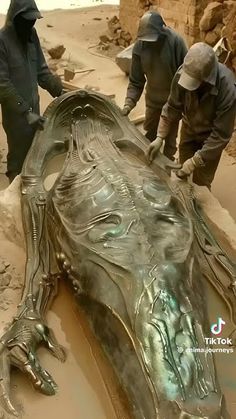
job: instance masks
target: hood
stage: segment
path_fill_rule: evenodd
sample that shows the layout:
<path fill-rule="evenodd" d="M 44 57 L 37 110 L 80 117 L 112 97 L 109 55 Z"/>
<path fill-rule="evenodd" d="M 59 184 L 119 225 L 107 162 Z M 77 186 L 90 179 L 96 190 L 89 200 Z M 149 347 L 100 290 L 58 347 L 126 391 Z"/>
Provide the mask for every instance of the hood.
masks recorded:
<path fill-rule="evenodd" d="M 7 14 L 6 21 L 6 25 L 13 23 L 13 21 L 18 14 L 25 12 L 35 12 L 39 14 L 40 16 L 40 13 L 35 1 L 33 0 L 11 0 L 11 1 Z"/>
<path fill-rule="evenodd" d="M 148 11 L 148 12 L 144 14 L 140 20 L 139 25 L 137 37 L 138 40 L 150 42 L 156 42 L 159 36 L 159 35 L 163 34 L 163 28 L 165 25 L 165 23 L 163 19 L 159 13 L 154 11 Z"/>

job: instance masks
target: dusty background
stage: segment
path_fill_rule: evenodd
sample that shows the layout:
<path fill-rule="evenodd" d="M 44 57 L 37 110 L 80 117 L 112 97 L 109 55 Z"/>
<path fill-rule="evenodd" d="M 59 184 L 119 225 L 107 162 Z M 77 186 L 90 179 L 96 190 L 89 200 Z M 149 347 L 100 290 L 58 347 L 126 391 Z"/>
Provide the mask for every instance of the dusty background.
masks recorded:
<path fill-rule="evenodd" d="M 133 39 L 136 37 L 139 18 L 149 9 L 157 10 L 161 13 L 167 25 L 177 30 L 186 40 L 188 45 L 203 40 L 213 46 L 215 45 L 222 36 L 226 36 L 231 44 L 232 54 L 232 66 L 236 72 L 236 0 L 219 0 L 215 1 L 209 0 L 163 0 L 120 0 L 121 7 L 120 18 L 121 24 L 123 29 L 129 31 Z"/>
<path fill-rule="evenodd" d="M 122 412 L 117 417 L 114 408 L 114 400 L 117 409 L 117 393 L 115 385 L 108 383 L 112 389 L 112 404 L 98 367 L 92 347 L 96 346 L 89 336 L 85 335 L 71 297 L 63 287 L 49 315 L 49 324 L 56 329 L 56 334 L 60 341 L 68 349 L 68 361 L 63 365 L 42 350 L 40 354 L 40 359 L 53 375 L 59 386 L 59 393 L 53 398 L 47 398 L 32 391 L 30 386 L 18 373 L 12 378 L 14 398 L 19 402 L 24 406 L 22 417 L 40 419 L 50 411 L 50 419 L 64 419 L 65 415 L 70 419 L 128 419 L 126 413 Z M 107 23 L 114 15 L 119 16 L 119 8 L 112 6 L 99 6 L 99 7 L 69 11 L 58 10 L 44 13 L 44 18 L 36 24 L 47 57 L 46 50 L 59 44 L 65 45 L 66 51 L 61 60 L 49 60 L 50 66 L 60 74 L 67 64 L 79 69 L 96 68 L 91 74 L 78 74 L 73 81 L 77 86 L 94 88 L 109 94 L 115 94 L 115 100 L 121 107 L 124 100 L 128 80 L 115 64 L 113 46 L 104 51 L 98 46 L 99 36 L 107 31 Z M 20 297 L 20 286 L 23 281 L 23 275 L 25 258 L 24 245 L 20 220 L 19 203 L 15 184 L 6 191 L 0 192 L 0 215 L 2 222 L 0 233 L 0 282 L 1 294 L 0 298 L 1 328 L 10 320 Z M 213 193 L 236 220 L 236 175 L 235 140 L 232 140 L 230 148 L 231 157 L 224 152 L 213 186 Z M 222 355 L 218 357 L 218 368 L 222 389 L 226 393 L 229 409 L 232 414 L 232 418 L 236 417 L 235 409 L 236 397 L 236 371 L 231 367 L 235 364 L 235 355 Z M 220 314 L 227 322 L 227 333 L 232 331 L 229 315 L 224 305 L 209 287 L 209 297 L 210 319 L 213 323 Z M 8 186 L 4 175 L 6 164 L 6 141 L 4 133 L 0 124 L 0 152 L 2 156 L 0 170 L 0 190 Z M 46 92 L 40 91 L 42 112 L 52 99 Z M 144 103 L 143 98 L 130 117 L 137 117 L 144 113 Z M 13 200 L 16 204 L 11 209 L 10 202 Z M 5 18 L 0 15 L 0 26 Z M 103 359 L 101 368 L 107 368 Z M 125 4 L 131 4 L 131 0 Z"/>

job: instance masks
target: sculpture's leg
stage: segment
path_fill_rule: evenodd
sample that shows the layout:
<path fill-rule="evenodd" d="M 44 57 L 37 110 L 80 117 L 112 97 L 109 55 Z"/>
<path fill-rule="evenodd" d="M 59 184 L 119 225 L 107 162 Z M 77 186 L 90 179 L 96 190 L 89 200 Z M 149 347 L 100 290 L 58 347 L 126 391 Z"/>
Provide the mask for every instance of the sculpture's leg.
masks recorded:
<path fill-rule="evenodd" d="M 44 219 L 45 219 L 46 201 L 40 183 L 29 185 L 23 178 L 23 189 L 22 208 L 27 247 L 26 277 L 24 291 L 17 315 L 9 329 L 1 339 L 0 356 L 0 364 L 1 368 L 0 377 L 0 396 L 3 407 L 12 414 L 17 414 L 10 400 L 9 392 L 10 384 L 10 372 L 11 366 L 17 367 L 29 377 L 35 388 L 48 395 L 54 394 L 56 389 L 56 385 L 48 372 L 41 367 L 36 354 L 37 345 L 44 344 L 59 360 L 64 360 L 64 354 L 63 350 L 57 343 L 50 329 L 46 326 L 45 319 L 46 309 L 57 290 L 57 285 L 58 275 L 53 274 L 53 252 L 51 251 Z"/>
<path fill-rule="evenodd" d="M 10 372 L 12 366 L 16 367 L 28 376 L 36 389 L 47 395 L 55 394 L 56 385 L 49 373 L 41 367 L 36 352 L 38 346 L 43 344 L 58 358 L 63 361 L 65 357 L 64 351 L 57 343 L 52 332 L 45 323 L 46 310 L 57 291 L 58 274 L 56 274 L 56 264 L 54 265 L 54 255 L 49 242 L 45 220 L 46 214 L 46 194 L 41 176 L 48 157 L 63 152 L 62 147 L 58 147 L 58 143 L 51 138 L 46 141 L 43 137 L 45 133 L 38 133 L 29 153 L 22 174 L 22 213 L 26 242 L 27 258 L 24 289 L 21 302 L 16 317 L 7 331 L 0 340 L 0 417 L 6 418 L 6 412 L 17 417 L 17 413 L 10 399 Z"/>

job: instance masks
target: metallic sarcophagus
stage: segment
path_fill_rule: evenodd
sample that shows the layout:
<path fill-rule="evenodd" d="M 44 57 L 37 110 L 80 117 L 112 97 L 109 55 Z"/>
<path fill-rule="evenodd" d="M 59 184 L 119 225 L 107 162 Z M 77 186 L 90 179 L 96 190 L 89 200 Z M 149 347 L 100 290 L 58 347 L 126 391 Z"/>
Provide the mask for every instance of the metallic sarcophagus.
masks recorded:
<path fill-rule="evenodd" d="M 15 413 L 9 397 L 9 374 L 11 365 L 18 367 L 28 375 L 36 388 L 46 394 L 55 394 L 56 386 L 51 376 L 41 367 L 36 354 L 37 347 L 43 343 L 60 359 L 64 358 L 63 350 L 57 343 L 45 320 L 46 310 L 56 291 L 57 281 L 64 278 L 69 282 L 78 302 L 85 312 L 90 325 L 112 366 L 130 404 L 130 416 L 135 419 L 218 419 L 227 417 L 221 393 L 217 382 L 212 354 L 205 350 L 208 327 L 203 281 L 203 268 L 210 278 L 218 262 L 223 264 L 230 278 L 232 274 L 230 262 L 215 242 L 199 212 L 188 184 L 182 190 L 169 176 L 175 164 L 160 154 L 152 166 L 148 165 L 145 154 L 149 142 L 121 113 L 118 107 L 101 95 L 91 92 L 79 91 L 67 94 L 53 102 L 45 112 L 46 122 L 44 131 L 37 133 L 32 147 L 27 157 L 22 174 L 22 207 L 27 245 L 27 258 L 25 286 L 17 317 L 1 340 L 2 390 L 2 402 L 7 412 Z M 50 191 L 44 188 L 44 172 L 48 161 L 60 152 L 65 154 L 64 165 Z M 229 299 L 233 300 L 233 285 Z"/>

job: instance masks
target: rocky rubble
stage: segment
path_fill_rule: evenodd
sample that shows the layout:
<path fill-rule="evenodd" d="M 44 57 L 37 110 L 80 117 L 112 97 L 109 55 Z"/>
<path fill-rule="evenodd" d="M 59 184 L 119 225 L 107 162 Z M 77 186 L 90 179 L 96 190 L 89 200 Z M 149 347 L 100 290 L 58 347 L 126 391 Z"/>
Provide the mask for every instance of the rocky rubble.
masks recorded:
<path fill-rule="evenodd" d="M 48 49 L 48 53 L 51 58 L 54 59 L 61 59 L 62 56 L 66 50 L 67 49 L 63 46 L 65 45 L 58 45 L 52 48 Z"/>
<path fill-rule="evenodd" d="M 2 334 L 3 329 L 7 323 L 11 321 L 16 312 L 22 291 L 24 280 L 25 258 L 24 239 L 21 215 L 20 188 L 20 178 L 17 176 L 10 186 L 6 189 L 0 192 L 0 217 L 1 221 L 0 228 L 0 334 Z"/>
<path fill-rule="evenodd" d="M 99 37 L 100 39 L 100 44 L 102 45 L 102 49 L 109 49 L 109 45 L 112 44 L 125 48 L 129 46 L 130 45 L 132 41 L 132 37 L 130 33 L 124 30 L 122 30 L 120 22 L 117 16 L 113 16 L 108 22 L 108 33 L 103 34 Z"/>
<path fill-rule="evenodd" d="M 209 3 L 204 10 L 203 15 L 200 21 L 199 26 L 202 40 L 213 46 L 218 42 L 221 37 L 226 37 L 229 42 L 231 51 L 232 49 L 231 58 L 231 65 L 235 72 L 236 70 L 236 0 L 223 0 L 219 1 L 214 1 Z"/>
<path fill-rule="evenodd" d="M 6 311 L 9 307 L 15 297 L 15 290 L 22 290 L 23 276 L 16 272 L 16 268 L 9 263 L 8 261 L 4 260 L 0 256 L 0 310 Z"/>
<path fill-rule="evenodd" d="M 209 0 L 128 0 L 120 0 L 120 19 L 121 29 L 118 31 L 127 31 L 131 34 L 133 41 L 137 33 L 138 23 L 141 16 L 148 10 L 156 10 L 160 12 L 164 19 L 167 25 L 171 27 L 181 34 L 186 40 L 189 45 L 202 40 L 213 46 L 223 37 L 227 38 L 231 46 L 232 51 L 231 58 L 231 66 L 236 71 L 236 0 L 217 0 L 213 1 Z"/>

